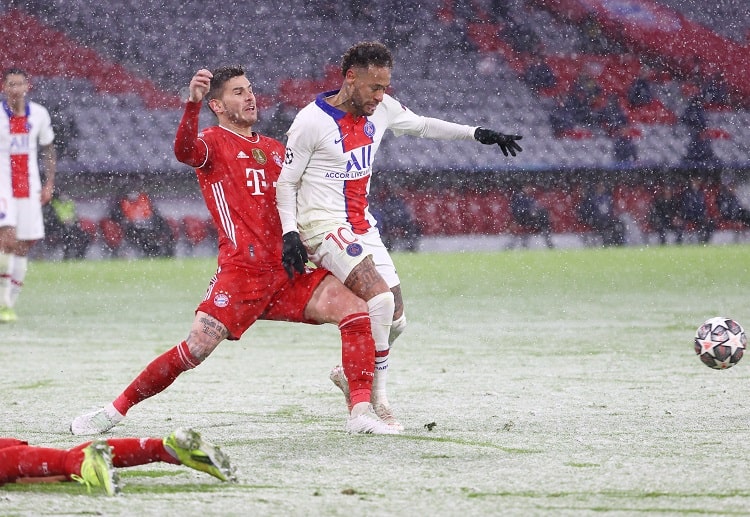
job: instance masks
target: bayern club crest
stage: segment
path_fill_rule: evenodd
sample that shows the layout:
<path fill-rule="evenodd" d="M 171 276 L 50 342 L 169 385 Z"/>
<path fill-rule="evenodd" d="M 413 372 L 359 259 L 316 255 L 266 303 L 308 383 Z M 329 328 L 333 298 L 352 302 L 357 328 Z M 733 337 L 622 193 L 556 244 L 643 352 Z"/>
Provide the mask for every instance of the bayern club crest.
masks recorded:
<path fill-rule="evenodd" d="M 220 308 L 223 308 L 229 305 L 229 296 L 225 293 L 221 292 L 223 293 L 217 293 L 214 297 L 213 301 L 214 305 Z"/>

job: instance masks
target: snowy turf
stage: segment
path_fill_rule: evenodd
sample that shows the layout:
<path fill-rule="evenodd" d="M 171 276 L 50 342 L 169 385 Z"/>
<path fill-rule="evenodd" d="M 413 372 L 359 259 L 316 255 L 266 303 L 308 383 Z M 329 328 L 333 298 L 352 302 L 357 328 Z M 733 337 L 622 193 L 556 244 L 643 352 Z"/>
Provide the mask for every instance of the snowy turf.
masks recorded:
<path fill-rule="evenodd" d="M 342 395 L 328 380 L 328 370 L 340 360 L 336 328 L 262 322 L 237 342 L 226 342 L 199 368 L 180 377 L 167 391 L 134 408 L 112 435 L 163 436 L 180 426 L 192 426 L 223 448 L 239 469 L 240 485 L 225 485 L 204 474 L 173 465 L 152 465 L 123 470 L 124 496 L 115 499 L 88 495 L 77 484 L 11 485 L 0 488 L 0 515 L 445 515 L 744 514 L 750 507 L 750 394 L 750 361 L 723 372 L 703 366 L 692 351 L 692 333 L 708 316 L 727 315 L 750 327 L 750 246 L 693 247 L 517 251 L 503 253 L 399 254 L 395 257 L 403 282 L 409 326 L 392 354 L 391 400 L 407 430 L 400 436 L 348 436 L 343 429 L 346 413 Z M 214 269 L 214 260 L 103 261 L 79 263 L 33 263 L 18 307 L 19 323 L 0 327 L 0 435 L 18 436 L 38 445 L 69 447 L 80 442 L 66 431 L 72 417 L 110 401 L 150 359 L 185 338 L 195 308 Z"/>

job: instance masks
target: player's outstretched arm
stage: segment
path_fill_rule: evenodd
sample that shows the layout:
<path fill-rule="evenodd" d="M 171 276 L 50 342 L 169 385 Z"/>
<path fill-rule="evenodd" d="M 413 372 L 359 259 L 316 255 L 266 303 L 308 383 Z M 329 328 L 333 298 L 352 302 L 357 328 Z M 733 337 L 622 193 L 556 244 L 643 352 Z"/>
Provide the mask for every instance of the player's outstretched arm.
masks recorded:
<path fill-rule="evenodd" d="M 175 157 L 181 162 L 194 167 L 200 167 L 204 165 L 207 158 L 207 149 L 205 145 L 198 142 L 198 133 L 199 117 L 202 101 L 210 88 L 211 72 L 205 69 L 200 69 L 192 78 L 189 87 L 190 92 L 183 116 L 177 129 L 174 146 Z"/>
<path fill-rule="evenodd" d="M 515 157 L 517 152 L 521 152 L 523 150 L 516 141 L 522 139 L 522 136 L 518 135 L 508 135 L 488 129 L 479 127 L 475 131 L 474 138 L 482 144 L 490 145 L 497 144 L 505 156 L 511 155 Z"/>

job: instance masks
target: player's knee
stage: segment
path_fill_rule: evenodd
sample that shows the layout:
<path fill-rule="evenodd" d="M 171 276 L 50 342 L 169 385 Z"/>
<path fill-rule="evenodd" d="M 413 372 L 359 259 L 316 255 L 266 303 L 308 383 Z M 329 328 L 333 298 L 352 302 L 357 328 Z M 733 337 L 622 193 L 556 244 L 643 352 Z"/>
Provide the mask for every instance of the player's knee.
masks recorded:
<path fill-rule="evenodd" d="M 352 294 L 352 299 L 348 301 L 347 306 L 351 311 L 351 313 L 368 313 L 369 309 L 368 308 L 368 304 L 363 300 L 355 295 Z"/>
<path fill-rule="evenodd" d="M 392 292 L 387 291 L 374 296 L 367 301 L 367 305 L 371 318 L 375 318 L 386 317 L 392 319 L 392 316 L 395 309 L 395 300 Z"/>
<path fill-rule="evenodd" d="M 198 331 L 192 330 L 187 340 L 188 350 L 193 359 L 199 364 L 205 360 L 216 348 L 221 341 L 218 337 L 208 334 L 203 331 Z"/>
<path fill-rule="evenodd" d="M 187 340 L 188 350 L 190 354 L 192 359 L 199 364 L 203 362 L 211 353 L 216 347 L 212 347 L 205 341 L 197 339 L 192 339 L 193 336 Z"/>
<path fill-rule="evenodd" d="M 405 330 L 407 325 L 407 320 L 404 312 L 400 317 L 392 321 L 391 329 L 389 335 L 389 345 L 392 346 L 394 342 Z"/>

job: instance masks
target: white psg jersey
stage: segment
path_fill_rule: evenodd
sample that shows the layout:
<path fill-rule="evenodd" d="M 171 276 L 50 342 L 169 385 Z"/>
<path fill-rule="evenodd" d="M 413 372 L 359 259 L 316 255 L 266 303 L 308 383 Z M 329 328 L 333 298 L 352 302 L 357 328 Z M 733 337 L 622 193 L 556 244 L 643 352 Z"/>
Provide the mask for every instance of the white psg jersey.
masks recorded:
<path fill-rule="evenodd" d="M 389 129 L 397 136 L 405 134 L 422 137 L 455 140 L 473 140 L 475 128 L 417 115 L 387 94 L 370 117 L 355 117 L 328 104 L 324 99 L 337 93 L 333 91 L 320 94 L 315 100 L 300 111 L 289 129 L 285 162 L 277 186 L 277 203 L 284 233 L 298 230 L 304 239 L 309 239 L 333 224 L 348 224 L 355 234 L 364 234 L 377 223 L 368 210 L 367 195 L 369 191 L 373 161 L 385 131 Z"/>
<path fill-rule="evenodd" d="M 38 160 L 38 147 L 53 144 L 54 134 L 49 113 L 43 106 L 34 102 L 27 102 L 25 114 L 15 117 L 4 100 L 0 112 L 0 195 L 7 195 L 12 192 L 14 197 L 26 197 L 39 194 L 41 190 L 41 183 Z"/>

